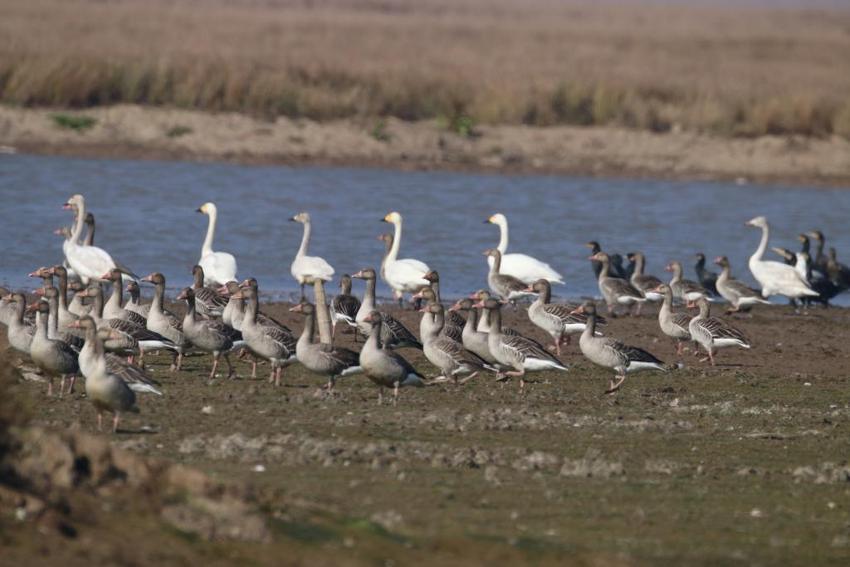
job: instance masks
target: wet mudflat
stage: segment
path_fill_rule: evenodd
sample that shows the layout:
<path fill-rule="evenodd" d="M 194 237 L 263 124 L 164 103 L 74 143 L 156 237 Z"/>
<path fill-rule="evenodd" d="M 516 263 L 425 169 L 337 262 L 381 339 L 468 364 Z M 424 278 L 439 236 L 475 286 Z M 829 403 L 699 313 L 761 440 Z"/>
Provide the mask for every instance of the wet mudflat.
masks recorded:
<path fill-rule="evenodd" d="M 189 465 L 219 480 L 251 484 L 271 519 L 275 535 L 272 543 L 204 542 L 135 525 L 145 535 L 127 557 L 136 560 L 184 560 L 200 556 L 212 564 L 234 559 L 257 564 L 271 564 L 285 557 L 314 564 L 529 561 L 586 564 L 708 564 L 843 563 L 850 555 L 850 411 L 847 334 L 850 310 L 816 310 L 798 317 L 785 307 L 772 307 L 735 322 L 753 340 L 754 350 L 722 350 L 715 369 L 686 354 L 680 371 L 630 376 L 619 394 L 603 396 L 610 375 L 583 359 L 574 343 L 561 358 L 572 365 L 569 372 L 536 374 L 522 396 L 517 382 L 497 383 L 485 375 L 461 387 L 450 384 L 401 391 L 399 405 L 377 405 L 377 388 L 362 375 L 341 379 L 333 397 L 320 391 L 323 379 L 296 365 L 286 369 L 282 388 L 266 383 L 267 365 L 251 380 L 247 363 L 238 362 L 239 379 L 208 381 L 209 356 L 189 356 L 183 372 L 170 375 L 167 356 L 149 358 L 150 368 L 163 385 L 164 397 L 142 396 L 142 414 L 128 416 L 113 443 L 133 452 Z M 95 411 L 79 393 L 61 400 L 44 398 L 45 385 L 29 381 L 24 387 L 32 399 L 35 425 L 94 430 Z M 673 344 L 660 336 L 655 316 L 611 320 L 606 333 L 647 349 L 667 361 L 676 360 Z M 17 550 L 37 548 L 44 557 L 76 565 L 115 540 L 117 527 L 100 526 L 107 536 L 90 529 L 89 545 L 20 539 Z M 507 311 L 507 323 L 544 340 L 522 311 Z M 283 303 L 265 306 L 265 310 L 298 330 L 302 324 Z M 429 376 L 435 373 L 417 350 L 401 352 Z M 413 329 L 418 329 L 417 313 L 392 311 Z"/>

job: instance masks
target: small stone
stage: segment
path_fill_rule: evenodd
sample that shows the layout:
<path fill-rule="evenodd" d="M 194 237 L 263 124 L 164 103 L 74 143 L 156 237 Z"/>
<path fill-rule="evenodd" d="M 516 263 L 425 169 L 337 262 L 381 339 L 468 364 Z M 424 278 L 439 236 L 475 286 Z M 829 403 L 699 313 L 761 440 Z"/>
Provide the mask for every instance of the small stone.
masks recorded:
<path fill-rule="evenodd" d="M 201 412 L 202 413 L 206 415 L 212 415 L 214 411 L 212 406 L 208 405 L 202 407 Z"/>
<path fill-rule="evenodd" d="M 258 464 L 254 466 L 252 470 L 259 473 L 267 471 L 265 466 L 261 464 Z"/>
<path fill-rule="evenodd" d="M 757 508 L 755 508 L 751 510 L 750 515 L 751 517 L 756 518 L 761 518 L 764 516 L 762 511 Z"/>

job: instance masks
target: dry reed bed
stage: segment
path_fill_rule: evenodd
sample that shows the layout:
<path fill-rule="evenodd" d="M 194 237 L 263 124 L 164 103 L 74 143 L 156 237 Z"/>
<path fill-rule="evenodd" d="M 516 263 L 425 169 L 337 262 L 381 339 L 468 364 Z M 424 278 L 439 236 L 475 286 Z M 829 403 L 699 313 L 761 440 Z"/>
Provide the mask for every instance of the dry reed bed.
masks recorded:
<path fill-rule="evenodd" d="M 727 135 L 797 134 L 850 136 L 850 11 L 601 4 L 547 0 L 441 0 L 356 2 L 352 0 L 297 1 L 141 0 L 0 0 L 0 102 L 28 106 L 87 107 L 125 102 L 317 119 L 393 116 L 409 120 L 437 118 L 464 134 L 473 123 L 615 125 L 662 131 L 677 127 Z"/>

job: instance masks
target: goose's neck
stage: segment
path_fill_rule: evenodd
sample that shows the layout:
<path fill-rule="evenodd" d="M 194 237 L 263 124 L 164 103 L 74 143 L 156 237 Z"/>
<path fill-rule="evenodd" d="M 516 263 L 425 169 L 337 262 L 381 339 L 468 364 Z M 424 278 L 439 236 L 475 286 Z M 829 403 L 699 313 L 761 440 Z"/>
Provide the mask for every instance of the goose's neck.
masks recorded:
<path fill-rule="evenodd" d="M 373 323 L 370 334 L 364 346 L 364 350 L 366 347 L 379 350 L 382 348 L 381 336 L 381 326 Z"/>
<path fill-rule="evenodd" d="M 151 306 L 151 310 L 157 313 L 163 313 L 163 307 L 165 288 L 164 284 L 158 282 L 155 286 L 155 290 L 152 301 Z"/>
<path fill-rule="evenodd" d="M 374 309 L 376 298 L 376 278 L 369 278 L 365 280 L 366 283 L 362 305 L 361 307 L 370 310 Z"/>
<path fill-rule="evenodd" d="M 58 276 L 58 287 L 59 293 L 58 297 L 59 305 L 60 309 L 67 311 L 68 304 L 67 299 L 67 273 L 60 273 Z"/>
<path fill-rule="evenodd" d="M 491 335 L 496 334 L 501 334 L 501 312 L 499 309 L 495 309 L 489 311 L 489 332 Z"/>
<path fill-rule="evenodd" d="M 315 324 L 315 313 L 310 313 L 309 316 L 305 317 L 304 326 L 301 334 L 299 338 L 297 346 L 304 347 L 308 346 L 313 343 Z"/>
<path fill-rule="evenodd" d="M 434 293 L 436 303 L 441 303 L 439 284 L 439 281 L 435 281 L 431 283 L 431 287 Z"/>
<path fill-rule="evenodd" d="M 58 301 L 56 297 L 53 297 L 48 300 L 49 311 L 48 312 L 48 324 L 49 336 L 58 336 Z"/>
<path fill-rule="evenodd" d="M 601 268 L 598 277 L 600 281 L 604 279 L 609 277 L 609 272 L 610 262 L 607 260 L 601 260 Z"/>
<path fill-rule="evenodd" d="M 217 210 L 212 210 L 209 214 L 209 219 L 207 232 L 202 247 L 202 251 L 201 253 L 202 257 L 212 253 L 213 251 L 213 242 L 217 221 Z"/>
<path fill-rule="evenodd" d="M 91 326 L 86 328 L 85 339 L 83 350 L 90 350 L 98 361 L 99 360 L 105 357 L 105 350 L 103 342 L 98 336 L 96 327 Z"/>
<path fill-rule="evenodd" d="M 308 221 L 303 223 L 303 234 L 302 239 L 297 255 L 298 257 L 305 256 L 307 253 L 310 238 L 311 234 L 311 223 Z"/>
<path fill-rule="evenodd" d="M 645 258 L 641 255 L 637 255 L 635 259 L 634 275 L 638 276 L 642 276 L 644 274 L 645 264 Z"/>
<path fill-rule="evenodd" d="M 397 259 L 399 251 L 402 234 L 402 223 L 398 221 L 393 222 L 394 228 L 394 235 L 392 245 L 387 255 L 386 262 L 393 262 Z"/>
<path fill-rule="evenodd" d="M 502 257 L 501 258 L 501 253 L 492 256 L 493 262 L 491 268 L 491 274 L 500 274 L 501 261 Z"/>
<path fill-rule="evenodd" d="M 93 301 L 92 316 L 96 321 L 100 321 L 103 317 L 104 304 L 103 297 L 102 289 L 98 288 L 94 296 Z"/>
<path fill-rule="evenodd" d="M 597 317 L 595 313 L 592 313 L 587 316 L 587 321 L 581 337 L 583 339 L 589 339 L 594 337 L 595 335 L 597 321 Z"/>
<path fill-rule="evenodd" d="M 505 254 L 507 250 L 509 241 L 509 231 L 507 223 L 505 220 L 498 222 L 498 224 L 500 231 L 500 239 L 497 248 L 501 254 Z"/>
<path fill-rule="evenodd" d="M 680 265 L 676 264 L 674 264 L 673 269 L 673 276 L 671 280 L 671 282 L 676 283 L 681 281 L 682 277 L 682 269 Z"/>
<path fill-rule="evenodd" d="M 549 304 L 551 300 L 551 288 L 548 286 L 544 286 L 543 290 L 539 293 L 537 301 L 540 301 L 544 305 Z"/>
<path fill-rule="evenodd" d="M 351 295 L 352 283 L 350 280 L 343 280 L 341 283 L 341 295 Z"/>
<path fill-rule="evenodd" d="M 46 317 L 40 311 L 36 311 L 36 336 L 40 339 L 47 339 L 48 335 L 47 331 L 48 321 Z"/>
<path fill-rule="evenodd" d="M 698 315 L 701 319 L 705 319 L 709 316 L 710 310 L 709 306 L 707 302 L 701 302 L 699 305 L 699 315 Z"/>
<path fill-rule="evenodd" d="M 464 332 L 473 332 L 477 331 L 478 315 L 478 311 L 474 308 L 467 310 L 467 314 L 466 321 L 464 325 Z"/>
<path fill-rule="evenodd" d="M 118 282 L 113 282 L 112 287 L 113 287 L 112 292 L 108 301 L 109 306 L 114 309 L 120 309 L 123 305 L 123 288 L 121 284 L 121 280 L 118 280 Z"/>
<path fill-rule="evenodd" d="M 723 283 L 731 278 L 731 269 L 728 264 L 725 266 L 723 266 L 721 272 L 718 277 L 718 283 Z"/>
<path fill-rule="evenodd" d="M 257 316 L 258 312 L 258 299 L 256 295 L 253 295 L 249 300 L 246 305 L 244 309 L 245 319 L 251 323 L 256 323 Z"/>
<path fill-rule="evenodd" d="M 665 318 L 671 314 L 672 310 L 672 291 L 666 291 L 663 300 L 661 308 L 659 313 L 660 317 Z"/>

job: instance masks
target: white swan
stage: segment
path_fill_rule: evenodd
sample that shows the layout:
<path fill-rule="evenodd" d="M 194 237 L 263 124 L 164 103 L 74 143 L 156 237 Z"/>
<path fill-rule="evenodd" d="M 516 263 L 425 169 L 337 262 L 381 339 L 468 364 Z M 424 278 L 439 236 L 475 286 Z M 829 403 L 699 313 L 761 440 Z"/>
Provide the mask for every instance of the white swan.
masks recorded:
<path fill-rule="evenodd" d="M 501 273 L 515 277 L 529 285 L 540 279 L 544 279 L 554 284 L 564 284 L 562 276 L 548 264 L 525 254 L 516 253 L 506 254 L 509 235 L 507 220 L 503 214 L 497 212 L 484 222 L 497 225 L 500 229 L 500 240 L 497 248 L 502 255 Z M 493 257 L 489 256 L 487 261 L 492 269 Z"/>
<path fill-rule="evenodd" d="M 301 287 L 301 298 L 304 299 L 304 288 L 306 284 L 317 278 L 326 281 L 330 281 L 334 274 L 334 268 L 326 261 L 320 257 L 307 255 L 308 246 L 311 234 L 311 222 L 310 215 L 306 212 L 301 212 L 290 219 L 290 221 L 302 223 L 304 226 L 304 231 L 300 247 L 291 265 L 291 273 Z"/>
<path fill-rule="evenodd" d="M 234 255 L 224 252 L 215 252 L 212 248 L 217 219 L 217 206 L 211 202 L 207 202 L 195 211 L 209 216 L 208 228 L 201 250 L 201 256 L 198 263 L 204 270 L 204 285 L 223 285 L 230 281 L 236 281 L 237 263 Z"/>
<path fill-rule="evenodd" d="M 398 259 L 398 255 L 401 241 L 403 220 L 401 214 L 397 212 L 391 212 L 384 217 L 383 221 L 394 225 L 394 236 L 391 248 L 386 256 L 382 272 L 385 281 L 393 290 L 395 298 L 401 302 L 404 293 L 415 293 L 424 286 L 429 286 L 430 282 L 424 278 L 425 274 L 431 271 L 428 265 L 416 259 Z"/>
<path fill-rule="evenodd" d="M 118 265 L 106 251 L 99 247 L 80 244 L 79 242 L 83 229 L 86 213 L 84 196 L 75 193 L 66 203 L 63 208 L 75 211 L 76 217 L 73 231 L 63 244 L 63 250 L 67 262 L 70 267 L 80 278 L 83 283 L 87 285 L 90 280 L 105 281 L 103 276 L 113 269 L 118 268 L 130 279 L 138 279 L 138 277 L 125 267 Z"/>
<path fill-rule="evenodd" d="M 772 295 L 782 295 L 792 298 L 798 298 L 804 296 L 818 296 L 819 294 L 811 289 L 806 281 L 794 267 L 780 262 L 762 260 L 767 247 L 769 238 L 769 229 L 767 220 L 763 215 L 747 221 L 745 225 L 761 228 L 762 236 L 759 246 L 749 260 L 749 267 L 754 277 L 762 287 L 762 296 L 766 298 Z"/>

